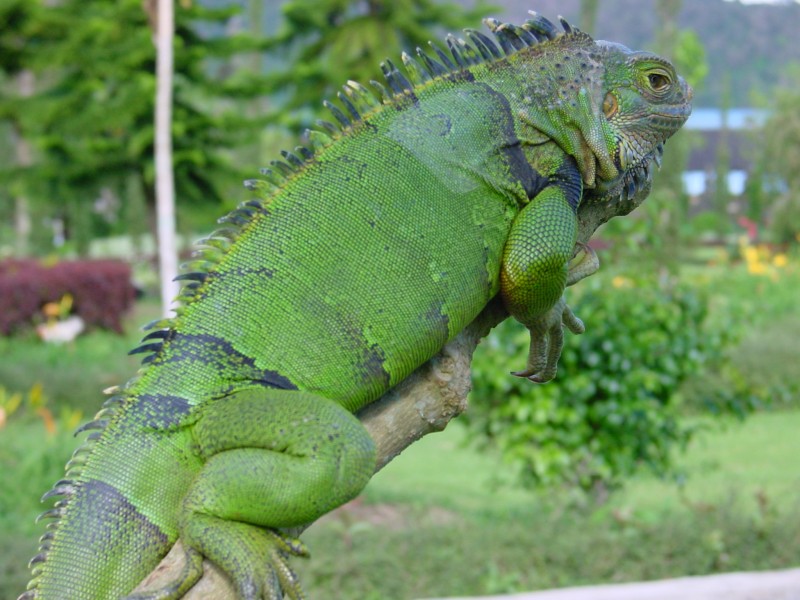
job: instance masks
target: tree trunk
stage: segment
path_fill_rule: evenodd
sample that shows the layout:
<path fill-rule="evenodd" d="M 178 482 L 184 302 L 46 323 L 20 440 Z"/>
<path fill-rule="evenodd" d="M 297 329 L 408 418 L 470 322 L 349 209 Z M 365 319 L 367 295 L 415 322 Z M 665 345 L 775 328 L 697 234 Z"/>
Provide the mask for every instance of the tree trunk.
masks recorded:
<path fill-rule="evenodd" d="M 156 37 L 157 60 L 156 67 L 155 140 L 156 204 L 159 269 L 162 310 L 164 316 L 168 316 L 172 308 L 172 303 L 178 292 L 178 284 L 173 280 L 177 274 L 178 256 L 177 258 L 174 177 L 172 162 L 172 139 L 171 132 L 172 110 L 174 14 L 173 0 L 157 0 Z"/>
<path fill-rule="evenodd" d="M 32 229 L 29 202 L 23 190 L 19 189 L 16 194 L 14 200 L 14 215 L 15 251 L 18 256 L 26 256 L 29 252 L 29 242 Z M 23 168 L 30 167 L 33 163 L 32 152 L 29 142 L 25 139 L 19 124 L 15 121 L 12 125 L 12 134 L 14 141 L 16 165 Z M 23 70 L 18 73 L 17 78 L 18 94 L 23 98 L 31 96 L 34 90 L 34 75 L 32 71 Z"/>

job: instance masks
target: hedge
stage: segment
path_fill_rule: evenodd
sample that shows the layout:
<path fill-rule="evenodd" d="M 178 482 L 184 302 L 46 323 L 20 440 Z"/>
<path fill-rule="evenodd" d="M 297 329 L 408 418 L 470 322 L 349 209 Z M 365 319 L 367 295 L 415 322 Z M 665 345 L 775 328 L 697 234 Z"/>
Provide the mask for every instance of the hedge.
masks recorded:
<path fill-rule="evenodd" d="M 73 297 L 72 313 L 81 317 L 87 327 L 107 328 L 122 334 L 122 316 L 131 306 L 135 296 L 135 289 L 131 282 L 131 271 L 128 263 L 112 260 L 97 260 L 63 261 L 50 265 L 31 259 L 11 259 L 0 262 L 0 334 L 7 335 L 30 327 L 43 319 L 42 307 L 47 303 L 60 301 L 66 293 Z"/>

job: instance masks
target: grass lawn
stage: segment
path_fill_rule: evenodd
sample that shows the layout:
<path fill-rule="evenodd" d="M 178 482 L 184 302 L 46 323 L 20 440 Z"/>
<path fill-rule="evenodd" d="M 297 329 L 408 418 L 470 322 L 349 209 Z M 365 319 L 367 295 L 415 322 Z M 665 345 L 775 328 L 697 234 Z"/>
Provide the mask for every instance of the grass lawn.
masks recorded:
<path fill-rule="evenodd" d="M 590 510 L 572 495 L 554 492 L 531 494 L 497 482 L 511 476 L 491 457 L 463 447 L 464 430 L 456 424 L 415 444 L 373 479 L 362 500 L 315 525 L 304 537 L 312 550 L 312 560 L 299 566 L 310 597 L 328 597 L 332 590 L 339 590 L 338 598 L 415 598 L 454 595 L 502 593 L 589 583 L 630 581 L 733 570 L 782 568 L 800 565 L 800 470 L 795 459 L 800 453 L 800 412 L 759 413 L 744 423 L 701 435 L 679 462 L 687 477 L 681 485 L 644 476 L 634 480 L 600 509 Z"/>

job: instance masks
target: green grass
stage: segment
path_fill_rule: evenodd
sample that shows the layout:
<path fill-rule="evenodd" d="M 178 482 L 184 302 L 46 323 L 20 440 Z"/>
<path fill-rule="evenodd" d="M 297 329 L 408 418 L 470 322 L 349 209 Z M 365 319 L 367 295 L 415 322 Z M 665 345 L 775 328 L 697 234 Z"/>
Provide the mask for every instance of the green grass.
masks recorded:
<path fill-rule="evenodd" d="M 93 414 L 103 401 L 102 390 L 107 387 L 124 383 L 137 371 L 142 356 L 128 356 L 128 352 L 137 345 L 143 334 L 140 327 L 158 316 L 158 307 L 155 302 L 139 302 L 133 311 L 124 319 L 125 336 L 103 330 L 94 331 L 89 335 L 80 336 L 70 343 L 61 345 L 43 343 L 31 332 L 15 337 L 0 337 L 0 388 L 9 393 L 29 391 L 34 385 L 39 385 L 52 406 L 69 406 Z"/>
<path fill-rule="evenodd" d="M 800 453 L 800 413 L 758 414 L 744 424 L 701 436 L 680 462 L 688 476 L 683 485 L 639 477 L 601 509 L 591 510 L 568 493 L 526 494 L 516 489 L 497 485 L 496 479 L 510 476 L 492 457 L 462 448 L 463 429 L 453 425 L 444 433 L 432 435 L 413 446 L 372 480 L 365 493 L 366 502 L 314 526 L 305 536 L 314 558 L 300 568 L 310 597 L 325 597 L 337 589 L 338 597 L 403 598 L 503 593 L 568 585 L 650 579 L 730 570 L 783 568 L 800 564 L 800 475 L 794 458 Z"/>

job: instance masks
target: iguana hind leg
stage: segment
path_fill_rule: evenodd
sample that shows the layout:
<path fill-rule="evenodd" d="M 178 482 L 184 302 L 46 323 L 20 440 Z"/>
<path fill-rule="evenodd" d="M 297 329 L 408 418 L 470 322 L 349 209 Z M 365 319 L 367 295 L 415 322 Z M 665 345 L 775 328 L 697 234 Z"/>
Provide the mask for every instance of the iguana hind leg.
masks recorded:
<path fill-rule="evenodd" d="M 374 443 L 358 420 L 337 403 L 310 393 L 262 388 L 251 388 L 215 401 L 202 408 L 200 418 L 194 426 L 194 438 L 198 451 L 207 461 L 186 496 L 180 517 L 180 536 L 184 544 L 216 564 L 230 577 L 242 598 L 255 600 L 279 598 L 284 594 L 293 599 L 303 598 L 299 585 L 287 561 L 290 556 L 303 556 L 307 554 L 302 544 L 277 530 L 306 524 L 356 496 L 372 476 L 375 464 Z"/>

